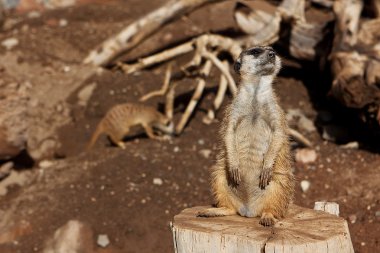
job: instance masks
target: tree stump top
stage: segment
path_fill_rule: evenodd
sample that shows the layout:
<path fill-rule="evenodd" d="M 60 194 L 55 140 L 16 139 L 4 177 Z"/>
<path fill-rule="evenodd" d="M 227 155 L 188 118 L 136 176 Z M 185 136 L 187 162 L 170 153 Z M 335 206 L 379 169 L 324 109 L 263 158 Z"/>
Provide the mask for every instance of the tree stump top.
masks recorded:
<path fill-rule="evenodd" d="M 196 217 L 197 212 L 206 207 L 196 207 L 183 210 L 181 213 L 174 217 L 173 230 L 174 241 L 177 252 L 277 252 L 311 252 L 315 253 L 320 252 L 353 252 L 353 250 L 347 223 L 343 218 L 324 212 L 300 207 L 295 205 L 291 205 L 285 218 L 276 223 L 274 227 L 264 227 L 259 224 L 259 218 L 247 218 L 236 215 L 232 216 L 209 218 Z M 188 244 L 189 239 L 197 242 Z"/>

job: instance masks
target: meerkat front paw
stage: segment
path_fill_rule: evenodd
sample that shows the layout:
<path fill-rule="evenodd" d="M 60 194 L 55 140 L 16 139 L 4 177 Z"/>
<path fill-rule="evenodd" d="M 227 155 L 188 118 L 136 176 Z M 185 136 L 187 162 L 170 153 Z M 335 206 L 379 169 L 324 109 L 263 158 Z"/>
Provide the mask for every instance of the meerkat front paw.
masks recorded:
<path fill-rule="evenodd" d="M 277 221 L 272 213 L 268 213 L 264 212 L 261 216 L 259 223 L 264 226 L 273 226 Z"/>
<path fill-rule="evenodd" d="M 260 179 L 259 186 L 261 189 L 265 189 L 267 185 L 269 185 L 270 182 L 272 178 L 272 169 L 270 168 L 263 168 L 261 173 L 260 175 Z"/>

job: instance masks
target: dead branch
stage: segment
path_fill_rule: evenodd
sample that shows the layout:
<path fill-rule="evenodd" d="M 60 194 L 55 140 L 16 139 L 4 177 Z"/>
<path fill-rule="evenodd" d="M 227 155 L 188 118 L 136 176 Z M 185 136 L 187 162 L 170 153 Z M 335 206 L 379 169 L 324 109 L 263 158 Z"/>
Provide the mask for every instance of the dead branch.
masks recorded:
<path fill-rule="evenodd" d="M 228 81 L 228 83 L 231 94 L 235 94 L 237 90 L 237 87 L 235 82 L 229 70 L 215 55 L 211 53 L 206 50 L 205 49 L 202 53 L 202 56 L 211 61 L 222 73 L 226 78 Z"/>
<path fill-rule="evenodd" d="M 193 51 L 196 50 L 204 50 L 202 49 L 197 49 L 197 46 L 202 45 L 209 48 L 215 48 L 219 51 L 225 51 L 230 53 L 236 59 L 242 50 L 241 45 L 237 42 L 227 37 L 222 36 L 213 34 L 205 34 L 207 35 L 202 35 L 190 41 L 170 49 L 168 49 L 154 55 L 139 59 L 137 63 L 129 64 L 117 63 L 122 69 L 125 73 L 129 74 L 151 66 L 168 60 Z"/>
<path fill-rule="evenodd" d="M 283 0 L 281 4 L 278 9 L 283 19 L 293 20 L 305 22 L 305 0 Z"/>
<path fill-rule="evenodd" d="M 307 138 L 297 131 L 295 129 L 289 128 L 289 133 L 290 137 L 294 139 L 297 142 L 301 144 L 306 147 L 312 147 L 312 144 Z"/>
<path fill-rule="evenodd" d="M 279 36 L 281 17 L 277 11 L 274 15 L 260 10 L 253 10 L 249 7 L 241 3 L 238 3 L 235 8 L 234 13 L 234 17 L 237 24 L 240 29 L 244 32 L 249 35 L 245 40 L 244 44 L 249 45 L 268 45 L 278 40 Z"/>
<path fill-rule="evenodd" d="M 143 102 L 153 97 L 158 96 L 162 96 L 166 94 L 169 88 L 170 81 L 172 69 L 172 65 L 170 63 L 166 70 L 165 75 L 164 81 L 162 86 L 160 90 L 153 91 L 145 95 L 138 100 L 142 102 Z"/>
<path fill-rule="evenodd" d="M 335 36 L 334 40 L 333 51 L 337 51 L 349 48 L 355 44 L 357 40 L 357 36 L 359 25 L 360 15 L 362 11 L 363 6 L 363 2 L 360 0 L 336 0 L 333 7 L 336 17 Z"/>
<path fill-rule="evenodd" d="M 89 55 L 85 58 L 84 63 L 100 66 L 108 63 L 120 54 L 133 48 L 150 35 L 159 30 L 160 27 L 172 20 L 177 18 L 186 13 L 188 13 L 197 8 L 205 4 L 221 1 L 224 0 L 169 0 L 166 4 L 134 22 L 125 28 L 119 33 L 106 40 L 100 45 L 89 53 Z"/>
<path fill-rule="evenodd" d="M 226 93 L 228 84 L 225 75 L 222 74 L 220 77 L 219 85 L 218 86 L 218 90 L 214 100 L 213 107 L 212 109 L 209 109 L 207 115 L 203 118 L 202 122 L 208 125 L 211 124 L 214 119 L 215 119 L 215 115 L 216 111 L 218 111 L 224 99 L 224 97 Z M 227 69 L 229 66 L 228 62 L 225 60 L 224 59 L 223 64 Z"/>
<path fill-rule="evenodd" d="M 190 117 L 196 106 L 203 92 L 206 83 L 204 77 L 207 77 L 210 73 L 212 65 L 212 62 L 209 60 L 207 60 L 202 69 L 202 77 L 199 77 L 197 85 L 190 102 L 187 107 L 181 119 L 176 128 L 176 134 L 180 134 L 183 130 Z"/>

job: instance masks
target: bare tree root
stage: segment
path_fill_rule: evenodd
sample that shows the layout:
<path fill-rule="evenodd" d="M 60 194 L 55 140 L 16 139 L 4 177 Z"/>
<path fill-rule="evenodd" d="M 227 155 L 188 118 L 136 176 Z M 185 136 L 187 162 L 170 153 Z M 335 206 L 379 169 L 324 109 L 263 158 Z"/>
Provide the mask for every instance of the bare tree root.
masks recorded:
<path fill-rule="evenodd" d="M 180 45 L 170 49 L 168 49 L 154 55 L 139 59 L 137 63 L 129 64 L 118 63 L 124 72 L 128 74 L 132 73 L 162 62 L 166 61 L 184 54 L 189 53 L 195 50 L 199 50 L 199 52 L 208 48 L 214 48 L 218 51 L 222 51 L 229 52 L 233 58 L 237 58 L 242 50 L 242 47 L 239 42 L 227 37 L 219 35 L 211 34 L 206 34 L 198 37 L 189 42 Z"/>
<path fill-rule="evenodd" d="M 188 121 L 196 106 L 203 92 L 206 83 L 204 77 L 207 77 L 210 73 L 212 65 L 211 61 L 207 60 L 202 69 L 202 75 L 203 76 L 199 77 L 197 85 L 192 97 L 181 119 L 176 128 L 176 134 L 180 134 L 183 130 Z"/>
<path fill-rule="evenodd" d="M 166 70 L 165 75 L 164 81 L 162 86 L 160 90 L 157 90 L 149 93 L 143 96 L 138 100 L 142 102 L 143 102 L 153 97 L 158 96 L 162 96 L 166 94 L 169 88 L 170 81 L 172 70 L 172 64 L 169 64 L 169 65 Z"/>
<path fill-rule="evenodd" d="M 224 97 L 226 93 L 228 84 L 225 75 L 222 74 L 220 77 L 220 80 L 217 93 L 213 104 L 213 108 L 208 110 L 208 111 L 207 115 L 203 118 L 203 123 L 207 124 L 207 125 L 211 124 L 214 120 L 216 111 L 218 111 L 224 99 Z M 225 60 L 224 59 L 223 64 L 227 69 L 229 66 L 229 65 L 227 61 Z"/>
<path fill-rule="evenodd" d="M 227 67 L 215 56 L 216 55 L 211 53 L 206 50 L 203 50 L 202 52 L 202 56 L 211 61 L 221 72 L 226 78 L 228 81 L 229 88 L 231 93 L 234 95 L 236 94 L 237 88 L 236 84 L 230 72 L 229 73 L 228 65 Z"/>
<path fill-rule="evenodd" d="M 294 129 L 290 128 L 289 129 L 289 134 L 291 138 L 292 138 L 297 142 L 301 144 L 306 147 L 312 147 L 312 143 L 303 135 Z"/>
<path fill-rule="evenodd" d="M 167 23 L 205 4 L 221 1 L 224 0 L 170 0 L 161 7 L 153 11 L 129 25 L 120 32 L 105 41 L 96 48 L 90 52 L 84 61 L 84 63 L 99 66 L 107 64 L 117 56 L 133 48 L 146 38 L 155 32 L 161 27 Z"/>

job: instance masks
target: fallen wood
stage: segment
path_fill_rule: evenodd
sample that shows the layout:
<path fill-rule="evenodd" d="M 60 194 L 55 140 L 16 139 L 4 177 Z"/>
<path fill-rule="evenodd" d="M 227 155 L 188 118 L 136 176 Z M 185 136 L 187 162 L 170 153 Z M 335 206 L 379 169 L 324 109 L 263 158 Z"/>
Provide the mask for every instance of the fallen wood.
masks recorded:
<path fill-rule="evenodd" d="M 84 63 L 99 66 L 107 64 L 117 56 L 122 53 L 133 48 L 150 35 L 157 31 L 164 25 L 170 21 L 203 5 L 214 2 L 222 1 L 224 0 L 169 0 L 166 4 L 134 22 L 126 27 L 119 33 L 106 40 L 100 45 L 89 53 L 89 55 L 85 58 Z"/>
<path fill-rule="evenodd" d="M 363 1 L 359 0 L 336 0 L 333 7 L 336 18 L 335 33 L 334 43 L 333 48 L 333 52 L 345 49 L 348 49 L 356 43 L 359 26 L 360 15 L 363 7 Z"/>
<path fill-rule="evenodd" d="M 190 41 L 172 48 L 168 49 L 156 54 L 143 58 L 139 59 L 136 63 L 129 64 L 117 63 L 122 69 L 125 73 L 129 74 L 171 59 L 190 52 L 198 50 L 199 51 L 205 50 L 208 48 L 216 48 L 218 52 L 223 51 L 228 52 L 233 58 L 237 58 L 242 50 L 242 47 L 240 43 L 228 37 L 212 34 L 207 34 L 197 37 Z M 200 45 L 204 48 L 199 48 Z"/>
<path fill-rule="evenodd" d="M 277 252 L 275 253 L 294 252 L 333 253 L 339 252 L 346 253 L 354 252 L 346 220 L 335 215 L 324 212 L 291 205 L 286 217 L 275 224 L 274 228 L 266 228 L 260 225 L 258 218 L 247 218 L 236 215 L 223 217 L 207 218 L 196 217 L 197 213 L 206 207 L 197 207 L 186 209 L 174 217 L 172 228 L 174 244 L 174 249 L 175 253 L 217 252 L 223 253 L 232 252 L 246 253 Z"/>

